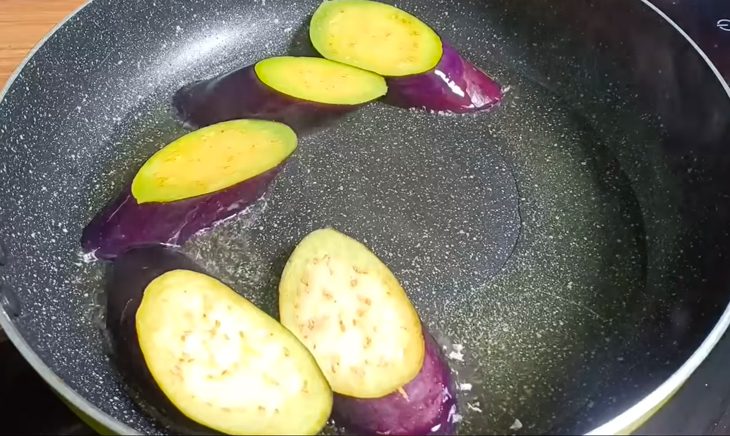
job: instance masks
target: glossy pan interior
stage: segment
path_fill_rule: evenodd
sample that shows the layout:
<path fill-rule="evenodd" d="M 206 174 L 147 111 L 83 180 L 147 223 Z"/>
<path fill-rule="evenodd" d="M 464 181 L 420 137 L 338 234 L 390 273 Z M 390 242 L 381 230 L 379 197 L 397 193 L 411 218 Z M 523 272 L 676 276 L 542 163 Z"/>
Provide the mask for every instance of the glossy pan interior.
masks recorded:
<path fill-rule="evenodd" d="M 302 237 L 317 227 L 332 225 L 366 242 L 394 269 L 446 353 L 463 348 L 451 362 L 459 383 L 470 383 L 473 389 L 461 392 L 461 433 L 584 433 L 610 421 L 607 432 L 630 426 L 665 395 L 658 395 L 615 420 L 676 373 L 701 359 L 728 324 L 722 316 L 730 300 L 730 153 L 730 104 L 727 87 L 689 41 L 643 1 L 403 0 L 396 3 L 423 18 L 472 61 L 510 88 L 501 107 L 491 113 L 456 117 L 407 111 L 381 104 L 372 104 L 306 136 L 265 201 L 246 215 L 190 242 L 183 250 L 274 315 L 277 280 L 288 254 Z M 305 24 L 318 1 L 190 0 L 95 0 L 70 18 L 37 50 L 10 85 L 0 105 L 0 219 L 2 328 L 42 375 L 75 406 L 112 431 L 160 432 L 128 399 L 106 353 L 101 312 L 104 266 L 80 258 L 79 233 L 94 213 L 120 189 L 149 154 L 187 130 L 174 117 L 169 101 L 179 86 L 276 55 L 309 53 Z M 681 375 L 663 389 L 675 388 Z"/>

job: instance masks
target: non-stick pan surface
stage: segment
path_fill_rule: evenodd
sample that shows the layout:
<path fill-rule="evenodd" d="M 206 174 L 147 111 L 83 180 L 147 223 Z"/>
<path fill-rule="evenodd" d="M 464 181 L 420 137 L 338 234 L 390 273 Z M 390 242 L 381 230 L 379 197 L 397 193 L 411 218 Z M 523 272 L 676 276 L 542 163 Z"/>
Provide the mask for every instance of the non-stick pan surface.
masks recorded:
<path fill-rule="evenodd" d="M 730 300 L 727 229 L 730 200 L 729 107 L 727 90 L 691 43 L 646 4 L 637 0 L 598 1 L 398 1 L 397 5 L 420 16 L 475 63 L 509 88 L 504 104 L 492 113 L 457 117 L 403 110 L 373 103 L 330 126 L 302 137 L 299 149 L 264 200 L 247 213 L 190 242 L 183 250 L 274 315 L 276 286 L 285 259 L 305 233 L 329 225 L 362 239 L 392 267 L 448 355 L 459 383 L 472 385 L 460 392 L 461 433 L 586 432 L 610 420 L 654 390 L 681 367 L 712 331 L 711 339 L 724 331 L 728 319 L 719 319 Z M 79 256 L 79 232 L 95 212 L 121 188 L 150 154 L 186 131 L 171 112 L 170 97 L 183 84 L 246 65 L 266 56 L 308 52 L 305 24 L 318 1 L 285 2 L 272 0 L 138 1 L 95 0 L 69 19 L 27 62 L 0 104 L 0 240 L 4 252 L 2 325 L 36 368 L 77 407 L 115 431 L 161 431 L 129 399 L 106 353 L 101 314 L 104 265 Z M 709 340 L 695 358 L 700 360 L 713 344 Z"/>

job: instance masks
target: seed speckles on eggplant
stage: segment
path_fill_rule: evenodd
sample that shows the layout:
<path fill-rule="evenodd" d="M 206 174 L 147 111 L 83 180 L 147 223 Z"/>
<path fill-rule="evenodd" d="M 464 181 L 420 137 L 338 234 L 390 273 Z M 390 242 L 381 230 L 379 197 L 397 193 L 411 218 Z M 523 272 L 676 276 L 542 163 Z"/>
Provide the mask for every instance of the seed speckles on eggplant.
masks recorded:
<path fill-rule="evenodd" d="M 335 392 L 359 398 L 377 398 L 388 394 L 414 379 L 422 367 L 425 351 L 424 339 L 419 317 L 405 292 L 391 271 L 366 247 L 359 242 L 333 229 L 320 229 L 311 233 L 298 244 L 285 266 L 279 286 L 279 307 L 281 323 L 291 330 L 312 352 Z"/>

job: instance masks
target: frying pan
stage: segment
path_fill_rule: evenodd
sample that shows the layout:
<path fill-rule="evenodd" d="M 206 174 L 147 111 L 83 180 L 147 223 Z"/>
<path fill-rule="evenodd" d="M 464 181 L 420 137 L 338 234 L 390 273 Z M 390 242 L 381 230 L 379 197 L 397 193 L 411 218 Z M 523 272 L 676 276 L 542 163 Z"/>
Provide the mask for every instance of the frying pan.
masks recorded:
<path fill-rule="evenodd" d="M 730 103 L 728 87 L 700 49 L 665 16 L 645 1 L 398 0 L 396 5 L 419 16 L 474 63 L 510 88 L 502 105 L 490 113 L 457 117 L 409 111 L 374 103 L 300 139 L 300 147 L 274 186 L 254 210 L 190 241 L 181 249 L 265 310 L 274 314 L 277 279 L 293 246 L 312 229 L 331 225 L 367 243 L 398 275 L 426 323 L 446 350 L 462 349 L 450 363 L 459 383 L 471 383 L 472 390 L 460 392 L 461 433 L 610 433 L 632 431 L 675 393 L 711 350 L 730 323 Z M 26 359 L 67 402 L 96 425 L 118 433 L 166 432 L 130 401 L 106 347 L 102 316 L 105 264 L 81 258 L 79 240 L 82 227 L 129 180 L 148 155 L 188 130 L 174 118 L 169 99 L 184 84 L 250 64 L 266 56 L 307 53 L 306 25 L 318 1 L 238 0 L 94 0 L 71 16 L 36 49 L 6 88 L 0 107 L 0 226 L 2 294 L 1 326 Z"/>

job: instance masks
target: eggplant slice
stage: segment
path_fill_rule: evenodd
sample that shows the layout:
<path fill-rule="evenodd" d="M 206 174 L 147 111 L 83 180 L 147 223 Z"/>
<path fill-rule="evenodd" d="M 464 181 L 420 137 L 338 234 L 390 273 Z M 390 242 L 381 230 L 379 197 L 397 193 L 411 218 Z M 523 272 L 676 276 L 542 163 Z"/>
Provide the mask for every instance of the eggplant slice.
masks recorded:
<path fill-rule="evenodd" d="M 333 229 L 321 229 L 311 233 L 299 243 L 288 260 L 283 272 L 279 287 L 279 305 L 281 322 L 303 342 L 317 359 L 334 392 L 358 398 L 378 398 L 391 393 L 414 379 L 421 369 L 425 352 L 424 338 L 418 314 L 397 279 L 383 262 L 363 244 Z"/>
<path fill-rule="evenodd" d="M 114 265 L 108 289 L 107 326 L 111 336 L 115 358 L 135 397 L 142 406 L 162 422 L 180 432 L 204 432 L 205 428 L 228 434 L 316 434 L 325 424 L 332 409 L 332 392 L 314 358 L 297 338 L 278 322 L 224 284 L 204 272 L 185 256 L 162 247 L 133 249 L 118 258 Z"/>
<path fill-rule="evenodd" d="M 387 78 L 388 92 L 384 101 L 397 107 L 420 109 L 432 112 L 459 114 L 484 111 L 496 106 L 503 98 L 502 86 L 480 69 L 467 60 L 454 48 L 444 43 L 436 32 L 415 16 L 393 6 L 370 0 L 325 0 L 318 8 L 311 19 L 310 38 L 317 51 L 327 58 L 381 74 Z"/>
<path fill-rule="evenodd" d="M 386 94 L 387 86 L 384 78 L 372 72 L 322 58 L 308 57 L 281 56 L 264 59 L 252 65 L 208 79 L 194 82 L 178 90 L 173 99 L 173 104 L 180 120 L 189 125 L 197 127 L 239 118 L 249 118 L 279 121 L 300 132 L 321 126 L 357 108 Z"/>
<path fill-rule="evenodd" d="M 297 137 L 291 128 L 281 123 L 257 120 L 236 120 L 209 126 L 180 137 L 153 155 L 140 169 L 131 184 L 127 186 L 119 196 L 104 207 L 83 230 L 81 243 L 84 252 L 100 259 L 111 260 L 131 248 L 159 244 L 179 246 L 195 234 L 213 227 L 218 223 L 244 211 L 264 194 L 297 146 Z"/>
<path fill-rule="evenodd" d="M 389 77 L 399 77 L 423 73 L 434 68 L 442 57 L 441 39 L 431 28 L 416 17 L 402 10 L 388 4 L 366 0 L 326 0 L 320 5 L 312 16 L 310 28 L 310 38 L 315 49 L 325 58 L 351 65 Z"/>

